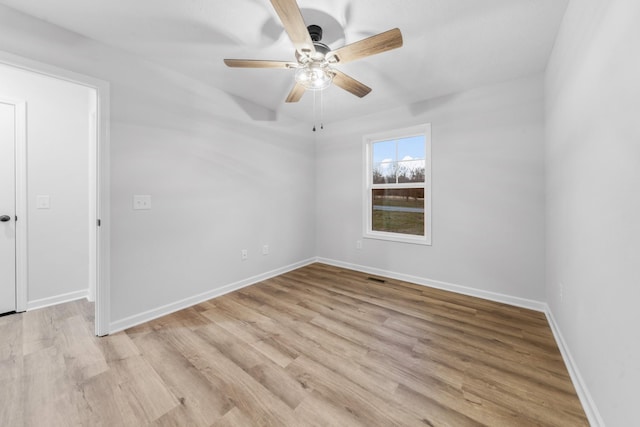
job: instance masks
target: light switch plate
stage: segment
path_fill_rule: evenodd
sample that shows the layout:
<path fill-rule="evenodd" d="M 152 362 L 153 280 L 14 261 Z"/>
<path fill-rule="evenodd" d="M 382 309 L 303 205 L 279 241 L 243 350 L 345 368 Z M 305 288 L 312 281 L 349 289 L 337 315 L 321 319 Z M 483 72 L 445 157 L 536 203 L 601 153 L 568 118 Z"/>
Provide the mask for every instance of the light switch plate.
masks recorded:
<path fill-rule="evenodd" d="M 133 198 L 133 209 L 136 210 L 150 210 L 151 208 L 151 196 L 149 195 L 134 195 Z"/>
<path fill-rule="evenodd" d="M 36 199 L 36 208 L 39 209 L 49 209 L 50 207 L 50 196 L 46 195 L 38 195 Z"/>

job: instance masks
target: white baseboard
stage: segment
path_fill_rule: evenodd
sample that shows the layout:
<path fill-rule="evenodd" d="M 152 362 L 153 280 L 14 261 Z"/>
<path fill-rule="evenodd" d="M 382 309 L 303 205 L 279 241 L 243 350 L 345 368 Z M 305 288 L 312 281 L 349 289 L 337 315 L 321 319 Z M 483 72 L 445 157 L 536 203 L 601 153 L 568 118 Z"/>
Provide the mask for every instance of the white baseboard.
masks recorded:
<path fill-rule="evenodd" d="M 554 336 L 578 396 L 591 426 L 594 427 L 605 427 L 604 422 L 582 377 L 576 365 L 553 314 L 549 306 L 546 303 L 545 314 Z"/>
<path fill-rule="evenodd" d="M 334 266 L 386 277 L 425 286 L 453 292 L 466 295 L 529 309 L 545 313 L 547 305 L 543 302 L 508 295 L 464 286 L 410 275 L 389 271 L 371 267 L 348 263 L 319 257 L 315 261 Z"/>
<path fill-rule="evenodd" d="M 68 293 L 40 299 L 27 302 L 27 311 L 38 309 L 50 306 L 86 298 L 88 297 L 88 290 L 83 290 L 81 291 L 76 291 Z"/>
<path fill-rule="evenodd" d="M 316 261 L 312 258 L 307 260 L 302 261 L 245 279 L 190 297 L 125 318 L 110 323 L 109 333 L 112 334 L 126 329 L 155 319 L 192 306 L 211 299 L 243 288 L 268 279 L 308 265 Z"/>

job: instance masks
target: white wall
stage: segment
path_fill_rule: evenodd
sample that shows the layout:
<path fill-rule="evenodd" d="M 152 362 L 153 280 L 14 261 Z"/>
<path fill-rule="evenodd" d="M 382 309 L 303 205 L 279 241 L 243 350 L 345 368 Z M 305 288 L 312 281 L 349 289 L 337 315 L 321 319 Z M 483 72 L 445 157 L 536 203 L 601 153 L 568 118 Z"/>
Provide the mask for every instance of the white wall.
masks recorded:
<path fill-rule="evenodd" d="M 12 53 L 108 81 L 111 85 L 111 322 L 122 326 L 141 313 L 308 259 L 314 255 L 315 200 L 313 196 L 314 167 L 312 138 L 307 124 L 302 125 L 282 117 L 266 122 L 253 121 L 250 114 L 273 119 L 273 114 L 247 102 L 241 103 L 214 87 L 216 82 L 199 82 L 68 31 L 0 6 L 0 49 Z M 134 194 L 152 195 L 152 210 L 134 212 L 131 199 Z M 249 260 L 241 262 L 239 251 L 244 248 L 249 249 Z M 270 244 L 269 256 L 259 254 L 262 244 Z"/>
<path fill-rule="evenodd" d="M 543 92 L 542 75 L 445 97 L 359 119 L 328 125 L 317 135 L 317 255 L 336 261 L 385 270 L 511 296 L 539 301 L 544 300 L 544 239 Z M 433 245 L 426 246 L 365 239 L 362 250 L 356 250 L 356 240 L 362 239 L 363 227 L 362 195 L 363 189 L 363 135 L 427 122 L 432 124 Z"/>
<path fill-rule="evenodd" d="M 293 139 L 278 140 L 245 135 L 238 129 L 221 129 L 213 125 L 202 124 L 196 136 L 180 129 L 168 129 L 130 124 L 118 124 L 113 127 L 112 140 L 127 140 L 129 144 L 114 146 L 112 160 L 116 165 L 112 187 L 112 215 L 121 221 L 114 224 L 112 240 L 117 246 L 126 245 L 126 251 L 114 250 L 111 258 L 115 266 L 112 275 L 113 312 L 117 319 L 137 312 L 124 312 L 128 300 L 136 301 L 135 309 L 152 308 L 313 257 L 313 227 L 314 216 L 310 184 L 314 166 L 309 144 Z M 131 194 L 152 194 L 152 211 L 132 211 Z M 242 262 L 239 251 L 246 248 L 249 252 L 249 259 Z M 261 250 L 263 244 L 269 244 L 270 254 L 263 257 Z"/>
<path fill-rule="evenodd" d="M 66 294 L 80 295 L 87 292 L 89 285 L 89 253 L 87 245 L 89 238 L 88 216 L 89 200 L 88 184 L 89 174 L 88 152 L 89 114 L 90 90 L 81 86 L 5 66 L 0 65 L 0 96 L 27 101 L 27 151 L 28 255 L 29 259 L 27 296 L 29 306 L 46 304 Z M 36 205 L 38 195 L 50 196 L 50 209 L 38 209 Z"/>
<path fill-rule="evenodd" d="M 547 173 L 547 299 L 584 382 L 607 426 L 638 425 L 638 385 L 640 381 L 640 311 L 637 306 L 640 299 L 640 83 L 640 3 L 633 0 L 590 0 L 570 3 L 546 73 Z"/>

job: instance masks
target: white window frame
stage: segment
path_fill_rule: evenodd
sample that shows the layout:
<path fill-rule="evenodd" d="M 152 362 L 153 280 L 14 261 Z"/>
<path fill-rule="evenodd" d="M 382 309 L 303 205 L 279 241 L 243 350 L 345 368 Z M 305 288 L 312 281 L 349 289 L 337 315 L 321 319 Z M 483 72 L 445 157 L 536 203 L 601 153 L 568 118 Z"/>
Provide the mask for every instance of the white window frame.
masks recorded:
<path fill-rule="evenodd" d="M 364 148 L 364 160 L 365 164 L 363 212 L 364 218 L 364 228 L 363 237 L 373 239 L 415 244 L 432 245 L 432 228 L 431 197 L 432 193 L 431 178 L 431 125 L 427 123 L 415 126 L 367 135 L 363 136 Z M 399 233 L 376 231 L 372 230 L 372 190 L 380 188 L 389 188 L 390 184 L 373 184 L 373 144 L 379 142 L 410 137 L 424 134 L 425 140 L 425 183 L 404 183 L 392 184 L 392 188 L 424 188 L 425 195 L 424 204 L 424 225 L 425 235 L 421 236 Z"/>

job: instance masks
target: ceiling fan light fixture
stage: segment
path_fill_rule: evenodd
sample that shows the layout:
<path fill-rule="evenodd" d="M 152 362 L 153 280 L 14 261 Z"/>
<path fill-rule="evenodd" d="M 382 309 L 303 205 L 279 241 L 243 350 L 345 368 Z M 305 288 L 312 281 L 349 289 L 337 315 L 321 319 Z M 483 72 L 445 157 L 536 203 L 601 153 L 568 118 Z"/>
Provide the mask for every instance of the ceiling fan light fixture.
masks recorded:
<path fill-rule="evenodd" d="M 331 68 L 328 64 L 311 61 L 306 63 L 297 69 L 295 76 L 295 80 L 307 90 L 322 90 L 328 88 L 331 84 L 333 80 L 334 74 Z"/>

